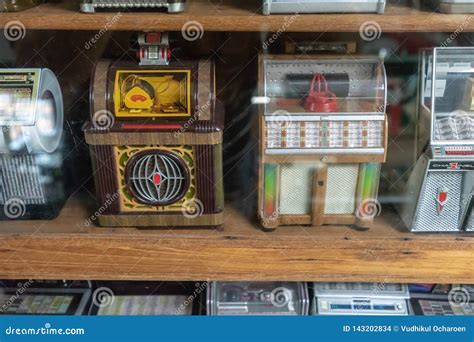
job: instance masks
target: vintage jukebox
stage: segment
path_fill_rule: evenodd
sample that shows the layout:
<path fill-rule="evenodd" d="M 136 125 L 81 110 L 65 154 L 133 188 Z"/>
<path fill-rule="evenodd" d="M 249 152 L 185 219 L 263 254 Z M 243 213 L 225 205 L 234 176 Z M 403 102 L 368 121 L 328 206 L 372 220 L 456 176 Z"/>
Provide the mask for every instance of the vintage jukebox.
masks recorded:
<path fill-rule="evenodd" d="M 57 216 L 64 203 L 66 196 L 64 184 L 63 165 L 63 100 L 60 86 L 53 72 L 48 69 L 0 69 L 0 203 L 3 209 L 0 213 L 0 219 L 6 220 L 19 219 L 51 219 Z"/>
<path fill-rule="evenodd" d="M 164 8 L 170 13 L 178 13 L 184 11 L 186 3 L 186 0 L 104 0 L 81 0 L 80 7 L 81 12 L 89 13 L 93 13 L 97 10 L 104 9 L 118 9 L 122 10 L 127 9 L 159 9 Z"/>
<path fill-rule="evenodd" d="M 260 63 L 260 125 L 259 215 L 264 228 L 273 229 L 281 225 L 307 225 L 342 224 L 369 227 L 381 210 L 377 198 L 381 163 L 385 161 L 387 140 L 386 99 L 386 77 L 383 61 L 376 57 L 346 58 L 342 56 L 286 56 L 261 56 Z"/>
<path fill-rule="evenodd" d="M 409 229 L 415 232 L 453 232 L 474 230 L 473 196 L 474 192 L 474 48 L 438 48 L 423 51 L 420 64 L 420 79 L 418 146 L 426 145 L 419 158 L 406 185 L 406 197 L 401 210 L 401 217 Z"/>
<path fill-rule="evenodd" d="M 244 315 L 308 315 L 309 311 L 309 297 L 307 284 L 302 282 L 214 282 L 209 284 L 207 292 L 207 311 L 208 315 L 221 315 L 225 316 Z"/>
<path fill-rule="evenodd" d="M 142 63 L 117 63 L 102 61 L 97 64 L 91 87 L 91 122 L 86 128 L 86 142 L 90 144 L 95 172 L 96 189 L 100 207 L 99 224 L 105 226 L 161 226 L 172 227 L 179 226 L 202 227 L 220 226 L 223 222 L 222 140 L 223 106 L 215 97 L 215 77 L 214 62 L 206 60 L 170 62 L 166 35 L 148 33 L 140 38 L 142 45 L 137 53 Z"/>
<path fill-rule="evenodd" d="M 303 1 L 289 0 L 263 0 L 263 14 L 267 15 L 279 13 L 372 13 L 384 14 L 386 0 L 307 0 Z"/>
<path fill-rule="evenodd" d="M 410 294 L 407 286 L 402 284 L 368 283 L 314 283 L 314 293 L 313 314 L 318 315 L 363 315 L 404 316 L 409 315 L 411 311 L 410 302 Z"/>

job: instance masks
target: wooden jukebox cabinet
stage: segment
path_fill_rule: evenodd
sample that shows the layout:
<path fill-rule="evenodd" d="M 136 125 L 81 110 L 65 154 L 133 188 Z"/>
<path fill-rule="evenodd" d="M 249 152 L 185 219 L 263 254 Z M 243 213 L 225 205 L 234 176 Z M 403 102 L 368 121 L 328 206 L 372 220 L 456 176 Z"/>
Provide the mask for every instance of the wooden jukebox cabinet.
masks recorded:
<path fill-rule="evenodd" d="M 344 56 L 261 56 L 260 61 L 260 105 L 261 163 L 259 174 L 259 215 L 264 228 L 273 229 L 281 225 L 302 225 L 345 224 L 360 227 L 369 227 L 380 210 L 377 197 L 381 163 L 385 161 L 387 140 L 386 99 L 386 76 L 383 61 L 375 57 L 344 58 Z"/>
<path fill-rule="evenodd" d="M 139 38 L 140 48 L 137 54 L 140 59 L 140 65 L 102 61 L 98 63 L 92 82 L 91 95 L 91 123 L 86 130 L 86 139 L 91 148 L 95 171 L 95 179 L 100 208 L 98 212 L 100 226 L 174 226 L 209 227 L 220 226 L 223 222 L 222 143 L 223 107 L 215 97 L 215 78 L 214 63 L 210 60 L 169 62 L 170 53 L 166 35 L 149 33 Z"/>

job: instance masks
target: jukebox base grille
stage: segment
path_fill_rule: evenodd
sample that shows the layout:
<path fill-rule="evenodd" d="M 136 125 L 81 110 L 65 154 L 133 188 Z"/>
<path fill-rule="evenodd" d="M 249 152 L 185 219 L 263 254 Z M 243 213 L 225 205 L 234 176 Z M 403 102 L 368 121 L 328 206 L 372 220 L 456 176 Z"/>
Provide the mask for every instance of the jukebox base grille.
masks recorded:
<path fill-rule="evenodd" d="M 313 175 L 315 168 L 312 164 L 291 164 L 289 165 L 282 165 L 281 172 L 280 210 L 279 211 L 281 215 L 305 215 L 310 214 L 311 210 L 312 184 Z"/>
<path fill-rule="evenodd" d="M 359 164 L 341 164 L 339 165 L 332 165 L 328 166 L 327 183 L 325 203 L 325 214 L 330 215 L 334 215 L 353 214 L 355 210 L 355 197 L 359 172 Z"/>
<path fill-rule="evenodd" d="M 40 169 L 36 162 L 34 155 L 26 155 L 12 156 L 4 155 L 0 157 L 0 204 L 4 204 L 10 199 L 21 199 L 26 205 L 35 204 L 45 204 L 46 201 L 41 180 L 41 174 Z"/>

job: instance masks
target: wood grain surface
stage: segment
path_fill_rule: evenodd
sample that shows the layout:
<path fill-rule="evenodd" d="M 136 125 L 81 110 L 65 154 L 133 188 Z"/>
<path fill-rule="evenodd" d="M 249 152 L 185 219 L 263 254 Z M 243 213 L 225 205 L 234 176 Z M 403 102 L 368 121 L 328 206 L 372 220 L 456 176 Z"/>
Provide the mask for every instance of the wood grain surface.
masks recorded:
<path fill-rule="evenodd" d="M 261 1 L 255 0 L 227 0 L 219 1 L 197 0 L 189 0 L 187 10 L 180 14 L 170 14 L 159 12 L 133 12 L 123 11 L 119 15 L 115 12 L 88 14 L 79 13 L 79 4 L 75 1 L 68 1 L 58 4 L 46 4 L 18 13 L 0 14 L 0 23 L 2 27 L 13 21 L 21 21 L 27 29 L 89 30 L 101 30 L 148 31 L 152 30 L 175 31 L 181 31 L 191 21 L 198 21 L 202 27 L 204 31 L 266 31 L 275 32 L 281 30 L 288 32 L 358 32 L 364 23 L 376 21 L 383 32 L 469 32 L 474 31 L 474 22 L 472 15 L 435 13 L 427 9 L 417 9 L 402 5 L 394 4 L 388 4 L 384 15 L 372 14 L 327 14 L 277 15 L 265 16 L 261 14 Z"/>
<path fill-rule="evenodd" d="M 421 235 L 406 232 L 397 215 L 388 208 L 384 208 L 382 215 L 376 218 L 373 228 L 367 231 L 358 231 L 341 226 L 303 227 L 282 227 L 274 232 L 266 233 L 258 229 L 258 224 L 251 218 L 246 217 L 230 204 L 226 208 L 224 229 L 219 231 L 204 229 L 169 229 L 101 228 L 86 224 L 93 214 L 94 204 L 87 205 L 83 200 L 72 198 L 58 218 L 50 222 L 32 221 L 0 222 L 0 278 L 128 280 L 253 280 L 411 282 L 440 283 L 474 283 L 474 273 L 472 269 L 472 259 L 474 248 L 474 236 L 441 234 Z"/>

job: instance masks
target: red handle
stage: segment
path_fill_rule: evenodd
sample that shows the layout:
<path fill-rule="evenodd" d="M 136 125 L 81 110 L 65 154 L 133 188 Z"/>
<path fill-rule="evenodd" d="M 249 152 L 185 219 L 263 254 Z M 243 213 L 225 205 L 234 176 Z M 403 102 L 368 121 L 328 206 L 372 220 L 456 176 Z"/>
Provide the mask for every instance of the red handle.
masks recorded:
<path fill-rule="evenodd" d="M 316 74 L 315 74 L 312 81 L 310 91 L 310 95 L 314 94 L 314 86 L 317 80 L 318 86 L 318 93 L 321 93 L 321 83 L 325 84 L 324 85 L 325 91 L 327 94 L 328 90 L 328 86 L 327 81 L 323 74 L 320 73 Z"/>

